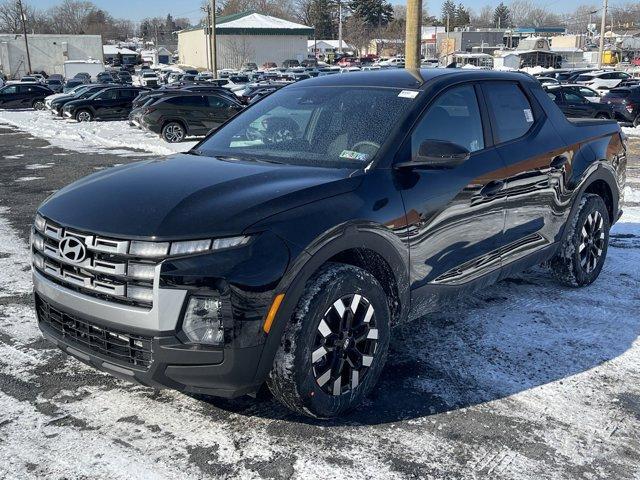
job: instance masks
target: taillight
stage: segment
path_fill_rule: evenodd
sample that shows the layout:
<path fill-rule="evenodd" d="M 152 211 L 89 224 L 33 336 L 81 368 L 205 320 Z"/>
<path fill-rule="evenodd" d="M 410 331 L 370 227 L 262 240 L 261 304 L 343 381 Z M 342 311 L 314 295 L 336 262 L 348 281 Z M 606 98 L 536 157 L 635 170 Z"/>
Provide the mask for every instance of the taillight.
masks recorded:
<path fill-rule="evenodd" d="M 630 102 L 626 102 L 626 109 L 629 113 L 633 113 L 633 111 L 636 107 L 636 105 Z"/>
<path fill-rule="evenodd" d="M 143 113 L 145 115 L 149 114 L 157 110 L 157 108 L 151 107 L 146 107 Z"/>

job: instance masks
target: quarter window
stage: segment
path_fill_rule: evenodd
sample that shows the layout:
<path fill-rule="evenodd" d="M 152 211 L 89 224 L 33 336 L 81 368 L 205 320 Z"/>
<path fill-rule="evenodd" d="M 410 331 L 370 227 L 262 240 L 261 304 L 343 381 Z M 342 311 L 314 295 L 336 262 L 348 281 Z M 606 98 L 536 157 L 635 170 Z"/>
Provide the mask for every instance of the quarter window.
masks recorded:
<path fill-rule="evenodd" d="M 521 137 L 529 131 L 534 122 L 534 116 L 532 107 L 529 101 L 521 89 L 516 83 L 498 82 L 492 82 L 485 85 L 485 95 L 487 102 L 493 113 L 493 127 L 497 135 L 499 143 L 506 142 Z"/>
<path fill-rule="evenodd" d="M 421 144 L 428 140 L 434 140 L 447 141 L 463 147 L 472 152 L 483 149 L 484 142 L 482 122 L 475 90 L 472 85 L 463 85 L 449 90 L 442 94 L 427 111 L 414 131 L 411 138 L 412 160 L 417 156 Z"/>

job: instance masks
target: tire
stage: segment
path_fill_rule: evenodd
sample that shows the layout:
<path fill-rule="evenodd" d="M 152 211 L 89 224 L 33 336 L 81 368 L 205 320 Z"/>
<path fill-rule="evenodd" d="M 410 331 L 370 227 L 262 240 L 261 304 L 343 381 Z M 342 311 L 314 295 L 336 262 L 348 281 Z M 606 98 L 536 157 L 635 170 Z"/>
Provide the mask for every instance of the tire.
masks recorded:
<path fill-rule="evenodd" d="M 640 114 L 634 119 L 633 123 L 633 127 L 637 127 L 636 128 L 640 126 Z"/>
<path fill-rule="evenodd" d="M 91 112 L 90 111 L 85 109 L 82 109 L 77 112 L 76 113 L 75 117 L 77 122 L 89 122 L 93 120 L 93 116 Z"/>
<path fill-rule="evenodd" d="M 563 243 L 550 263 L 552 271 L 555 277 L 561 284 L 571 287 L 583 287 L 589 285 L 595 281 L 599 275 L 605 261 L 608 247 L 610 224 L 609 213 L 603 200 L 600 196 L 593 194 L 586 194 L 580 199 L 580 203 L 576 213 L 566 226 L 568 230 Z"/>
<path fill-rule="evenodd" d="M 604 113 L 600 113 L 595 116 L 596 119 L 611 119 L 611 118 L 608 114 Z"/>
<path fill-rule="evenodd" d="M 33 102 L 32 107 L 36 110 L 44 110 L 45 106 L 45 104 L 43 100 L 38 99 Z"/>
<path fill-rule="evenodd" d="M 184 127 L 180 123 L 176 122 L 169 122 L 163 126 L 161 135 L 164 140 L 169 143 L 178 143 L 184 140 L 186 136 L 186 132 Z"/>
<path fill-rule="evenodd" d="M 292 317 L 287 325 L 267 381 L 270 390 L 281 403 L 297 413 L 316 418 L 329 418 L 337 416 L 358 406 L 376 384 L 385 363 L 389 344 L 390 315 L 385 293 L 376 279 L 366 271 L 350 265 L 331 263 L 325 266 L 310 279 Z M 349 335 L 343 325 L 353 324 L 353 337 Z"/>

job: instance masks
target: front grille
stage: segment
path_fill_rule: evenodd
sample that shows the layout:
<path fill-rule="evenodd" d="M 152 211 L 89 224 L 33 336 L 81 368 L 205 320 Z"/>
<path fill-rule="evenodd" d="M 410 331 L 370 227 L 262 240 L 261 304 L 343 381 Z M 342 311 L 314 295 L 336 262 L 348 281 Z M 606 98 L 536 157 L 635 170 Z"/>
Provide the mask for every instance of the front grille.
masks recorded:
<path fill-rule="evenodd" d="M 116 363 L 127 366 L 132 366 L 148 369 L 152 362 L 152 338 L 118 332 L 95 324 L 58 310 L 37 296 L 36 305 L 39 321 L 48 326 L 69 345 L 84 351 L 88 350 L 110 358 Z"/>
<path fill-rule="evenodd" d="M 103 237 L 66 228 L 47 220 L 45 224 L 33 229 L 31 243 L 34 268 L 49 279 L 62 286 L 82 293 L 112 302 L 151 308 L 153 303 L 153 285 L 155 270 L 161 259 L 150 259 L 137 258 L 129 254 L 130 241 Z M 75 245 L 82 244 L 83 255 L 71 260 L 61 253 L 61 242 L 69 238 L 73 239 Z"/>

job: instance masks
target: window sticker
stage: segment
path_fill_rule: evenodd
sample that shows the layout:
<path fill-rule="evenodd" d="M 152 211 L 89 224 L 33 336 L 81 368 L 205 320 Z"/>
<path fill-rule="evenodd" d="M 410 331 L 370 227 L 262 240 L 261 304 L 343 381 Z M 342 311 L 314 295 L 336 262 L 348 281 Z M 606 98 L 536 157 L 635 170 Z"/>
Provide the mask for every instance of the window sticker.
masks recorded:
<path fill-rule="evenodd" d="M 369 155 L 365 153 L 358 152 L 349 150 L 343 150 L 340 155 L 340 159 L 341 158 L 360 161 L 365 161 L 369 159 Z"/>
<path fill-rule="evenodd" d="M 530 123 L 534 122 L 534 118 L 531 109 L 524 109 L 524 113 L 526 121 L 529 123 Z"/>
<path fill-rule="evenodd" d="M 407 98 L 414 99 L 418 96 L 419 92 L 420 91 L 408 90 L 402 90 L 398 95 L 398 97 L 403 98 Z"/>

